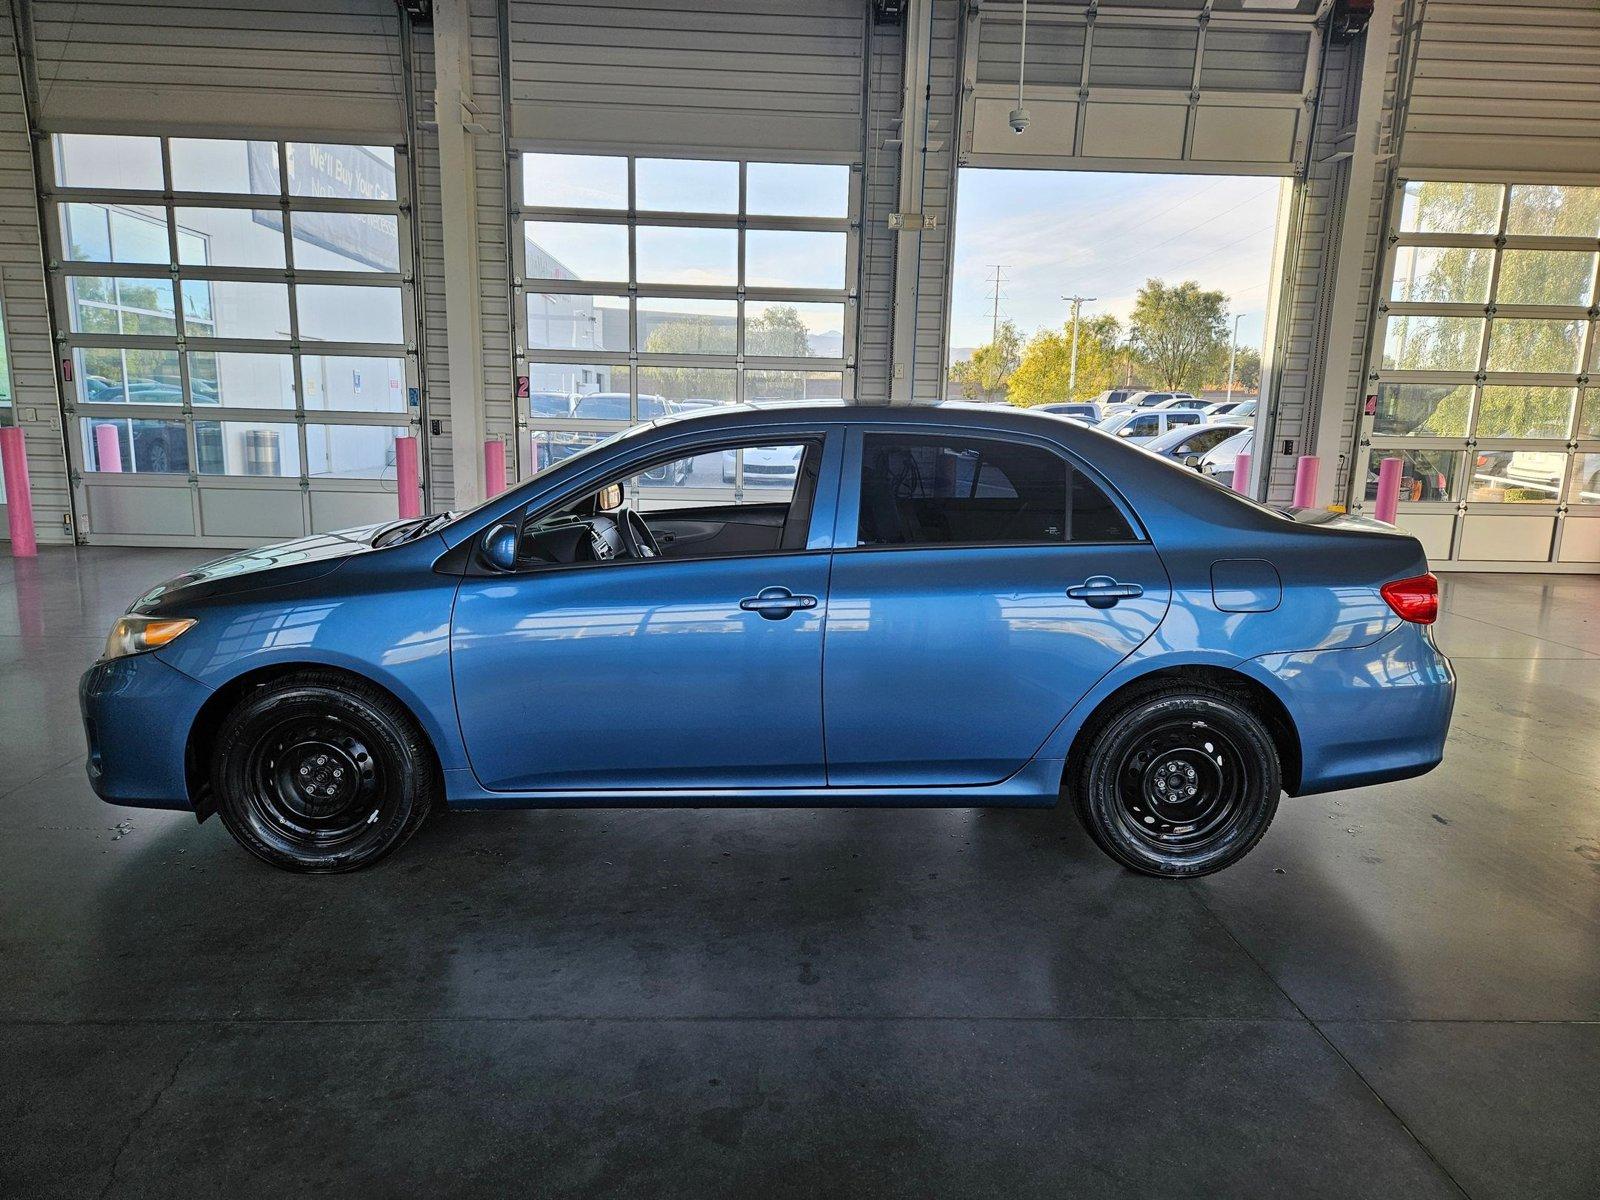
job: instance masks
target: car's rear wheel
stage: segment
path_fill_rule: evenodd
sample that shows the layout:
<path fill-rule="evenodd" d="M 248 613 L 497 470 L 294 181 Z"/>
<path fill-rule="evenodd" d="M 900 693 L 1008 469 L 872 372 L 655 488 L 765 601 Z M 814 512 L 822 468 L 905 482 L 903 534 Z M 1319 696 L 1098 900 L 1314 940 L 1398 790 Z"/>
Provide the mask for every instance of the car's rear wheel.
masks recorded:
<path fill-rule="evenodd" d="M 402 844 L 421 826 L 437 795 L 435 762 L 426 740 L 405 708 L 381 690 L 333 672 L 309 672 L 279 679 L 246 694 L 223 722 L 213 748 L 211 778 L 219 812 L 227 828 L 246 849 L 275 866 L 302 872 L 342 872 L 370 865 Z"/>
<path fill-rule="evenodd" d="M 1148 691 L 1128 698 L 1096 723 L 1080 758 L 1072 790 L 1076 808 L 1090 836 L 1112 858 L 1137 872 L 1166 877 L 1190 877 L 1212 873 L 1237 861 L 1263 837 L 1276 811 L 1281 790 L 1281 764 L 1271 734 L 1258 715 L 1233 694 L 1204 687 L 1177 686 Z"/>

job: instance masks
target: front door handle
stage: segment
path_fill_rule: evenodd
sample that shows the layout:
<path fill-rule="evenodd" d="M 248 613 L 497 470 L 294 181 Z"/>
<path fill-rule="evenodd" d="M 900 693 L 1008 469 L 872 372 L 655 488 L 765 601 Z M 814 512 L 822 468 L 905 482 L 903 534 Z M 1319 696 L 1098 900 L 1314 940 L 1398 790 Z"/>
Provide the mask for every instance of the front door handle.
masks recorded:
<path fill-rule="evenodd" d="M 1142 585 L 1121 583 L 1109 576 L 1097 575 L 1089 578 L 1082 584 L 1067 588 L 1066 595 L 1071 598 L 1084 600 L 1089 606 L 1099 609 L 1110 608 L 1123 599 L 1130 599 L 1143 596 Z"/>
<path fill-rule="evenodd" d="M 742 599 L 738 604 L 742 610 L 756 612 L 769 621 L 786 619 L 793 611 L 814 609 L 818 602 L 816 596 L 797 594 L 782 586 L 773 586 L 762 589 L 756 596 Z"/>

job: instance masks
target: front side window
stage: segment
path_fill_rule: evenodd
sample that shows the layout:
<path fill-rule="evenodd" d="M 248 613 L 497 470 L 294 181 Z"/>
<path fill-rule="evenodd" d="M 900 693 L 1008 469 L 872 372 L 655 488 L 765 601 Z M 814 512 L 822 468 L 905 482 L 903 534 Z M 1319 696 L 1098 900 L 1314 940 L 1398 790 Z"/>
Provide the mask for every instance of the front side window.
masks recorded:
<path fill-rule="evenodd" d="M 1100 487 L 1057 454 L 1040 446 L 979 438 L 867 434 L 863 445 L 858 542 L 859 546 L 1034 544 L 1128 541 L 1134 538 L 1130 525 Z"/>

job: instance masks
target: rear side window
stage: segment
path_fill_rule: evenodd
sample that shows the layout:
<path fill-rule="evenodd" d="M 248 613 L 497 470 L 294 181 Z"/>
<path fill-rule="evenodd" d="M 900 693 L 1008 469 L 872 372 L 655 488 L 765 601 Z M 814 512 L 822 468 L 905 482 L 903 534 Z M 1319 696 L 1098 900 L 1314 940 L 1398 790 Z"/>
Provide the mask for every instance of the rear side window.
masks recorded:
<path fill-rule="evenodd" d="M 979 438 L 869 434 L 864 438 L 858 533 L 859 546 L 1020 544 L 1129 541 L 1134 535 L 1126 520 L 1100 487 L 1056 453 L 1034 445 Z"/>

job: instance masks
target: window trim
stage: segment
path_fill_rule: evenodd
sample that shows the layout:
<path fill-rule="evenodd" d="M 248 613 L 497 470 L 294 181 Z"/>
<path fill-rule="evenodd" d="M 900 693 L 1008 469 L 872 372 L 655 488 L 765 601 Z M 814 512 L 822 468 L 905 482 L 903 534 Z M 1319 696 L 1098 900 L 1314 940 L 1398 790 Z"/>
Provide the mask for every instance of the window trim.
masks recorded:
<path fill-rule="evenodd" d="M 1035 548 L 1065 550 L 1081 547 L 1121 547 L 1152 544 L 1147 530 L 1123 494 L 1102 471 L 1059 442 L 1049 438 L 1027 434 L 1011 434 L 985 428 L 959 425 L 868 422 L 849 426 L 840 469 L 833 541 L 834 553 L 872 553 Z M 863 451 L 867 435 L 898 434 L 910 437 L 941 437 L 963 440 L 981 440 L 1034 446 L 1055 454 L 1066 466 L 1083 473 L 1102 491 L 1126 521 L 1134 537 L 1112 541 L 1028 541 L 915 543 L 897 545 L 867 546 L 858 545 Z"/>

